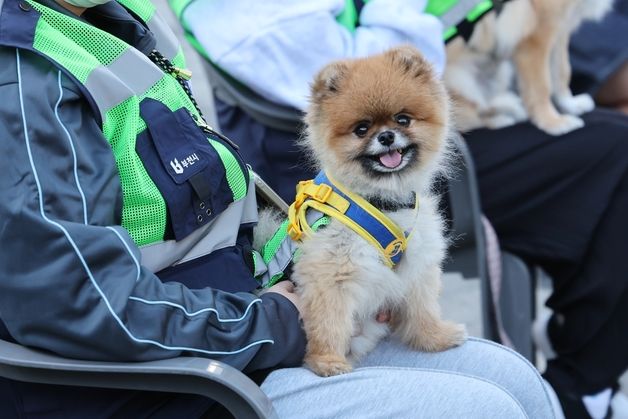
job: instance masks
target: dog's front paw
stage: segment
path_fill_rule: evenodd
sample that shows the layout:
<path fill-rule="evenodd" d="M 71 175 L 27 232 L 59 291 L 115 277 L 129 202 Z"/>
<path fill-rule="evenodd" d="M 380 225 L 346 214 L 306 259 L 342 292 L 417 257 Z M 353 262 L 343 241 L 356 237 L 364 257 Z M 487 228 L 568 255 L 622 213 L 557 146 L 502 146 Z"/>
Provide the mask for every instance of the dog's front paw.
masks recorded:
<path fill-rule="evenodd" d="M 593 110 L 595 106 L 594 100 L 592 98 L 589 94 L 580 94 L 575 96 L 568 95 L 556 97 L 555 100 L 558 107 L 562 112 L 573 115 L 579 115 Z"/>
<path fill-rule="evenodd" d="M 466 340 L 467 336 L 466 327 L 462 324 L 455 323 L 448 321 L 440 321 L 435 327 L 431 327 L 429 333 L 424 332 L 416 339 L 412 342 L 409 343 L 416 349 L 428 352 L 440 352 L 460 345 Z"/>
<path fill-rule="evenodd" d="M 554 118 L 550 118 L 540 121 L 535 121 L 535 125 L 550 135 L 559 136 L 583 127 L 585 122 L 579 117 L 571 115 L 559 115 Z"/>
<path fill-rule="evenodd" d="M 320 376 L 327 377 L 347 373 L 352 370 L 352 365 L 348 362 L 346 358 L 331 354 L 326 354 L 324 355 L 307 355 L 305 359 L 306 365 L 315 373 Z"/>

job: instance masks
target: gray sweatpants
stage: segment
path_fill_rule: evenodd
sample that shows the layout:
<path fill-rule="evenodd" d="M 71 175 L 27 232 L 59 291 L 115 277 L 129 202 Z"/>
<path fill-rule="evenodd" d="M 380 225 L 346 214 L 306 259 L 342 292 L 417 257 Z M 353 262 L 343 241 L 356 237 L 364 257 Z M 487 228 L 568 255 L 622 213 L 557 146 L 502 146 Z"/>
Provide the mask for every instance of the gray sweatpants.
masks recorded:
<path fill-rule="evenodd" d="M 270 398 L 280 418 L 316 419 L 331 418 L 459 418 L 470 419 L 503 418 L 507 419 L 528 418 L 556 418 L 545 383 L 533 366 L 518 354 L 500 345 L 482 339 L 471 338 L 461 347 L 438 353 L 424 353 L 413 351 L 394 341 L 385 341 L 356 366 L 352 373 L 326 378 L 319 377 L 306 368 L 281 369 L 270 374 L 261 388 Z"/>

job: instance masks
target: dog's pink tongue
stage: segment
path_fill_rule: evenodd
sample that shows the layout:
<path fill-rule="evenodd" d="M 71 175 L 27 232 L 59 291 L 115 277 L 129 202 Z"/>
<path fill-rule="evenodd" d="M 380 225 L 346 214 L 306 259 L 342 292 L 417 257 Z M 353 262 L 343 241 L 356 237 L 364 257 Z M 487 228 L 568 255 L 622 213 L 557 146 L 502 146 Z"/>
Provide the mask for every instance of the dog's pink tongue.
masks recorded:
<path fill-rule="evenodd" d="M 381 164 L 389 168 L 394 168 L 400 165 L 402 160 L 402 156 L 400 152 L 396 150 L 390 151 L 390 152 L 379 155 L 379 159 Z"/>

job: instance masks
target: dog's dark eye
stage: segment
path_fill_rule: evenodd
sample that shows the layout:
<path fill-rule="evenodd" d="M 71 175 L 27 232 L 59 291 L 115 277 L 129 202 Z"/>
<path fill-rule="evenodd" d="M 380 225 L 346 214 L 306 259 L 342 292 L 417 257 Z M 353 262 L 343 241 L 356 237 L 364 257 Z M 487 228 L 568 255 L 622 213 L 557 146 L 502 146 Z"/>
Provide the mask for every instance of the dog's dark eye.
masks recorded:
<path fill-rule="evenodd" d="M 411 118 L 408 116 L 404 114 L 397 114 L 399 115 L 395 115 L 394 120 L 400 125 L 406 127 L 410 125 Z"/>
<path fill-rule="evenodd" d="M 361 122 L 354 128 L 353 133 L 359 137 L 363 138 L 367 134 L 370 127 L 368 123 L 366 122 Z"/>

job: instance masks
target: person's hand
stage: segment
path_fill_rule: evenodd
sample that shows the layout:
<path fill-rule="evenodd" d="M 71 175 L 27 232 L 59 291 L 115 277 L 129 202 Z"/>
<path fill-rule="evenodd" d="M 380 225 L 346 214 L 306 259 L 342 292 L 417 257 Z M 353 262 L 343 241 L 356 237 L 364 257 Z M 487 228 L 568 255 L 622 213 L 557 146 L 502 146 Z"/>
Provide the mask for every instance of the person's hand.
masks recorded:
<path fill-rule="evenodd" d="M 300 313 L 302 308 L 301 301 L 299 297 L 294 291 L 294 284 L 290 281 L 282 281 L 269 288 L 266 292 L 274 292 L 282 295 L 291 301 L 295 306 Z M 391 318 L 391 314 L 390 310 L 384 310 L 379 312 L 376 316 L 376 321 L 380 323 L 385 323 L 389 322 Z"/>
<path fill-rule="evenodd" d="M 286 280 L 278 283 L 269 288 L 266 292 L 272 292 L 280 294 L 290 300 L 301 314 L 301 301 L 298 295 L 294 291 L 294 284 L 290 281 Z"/>

